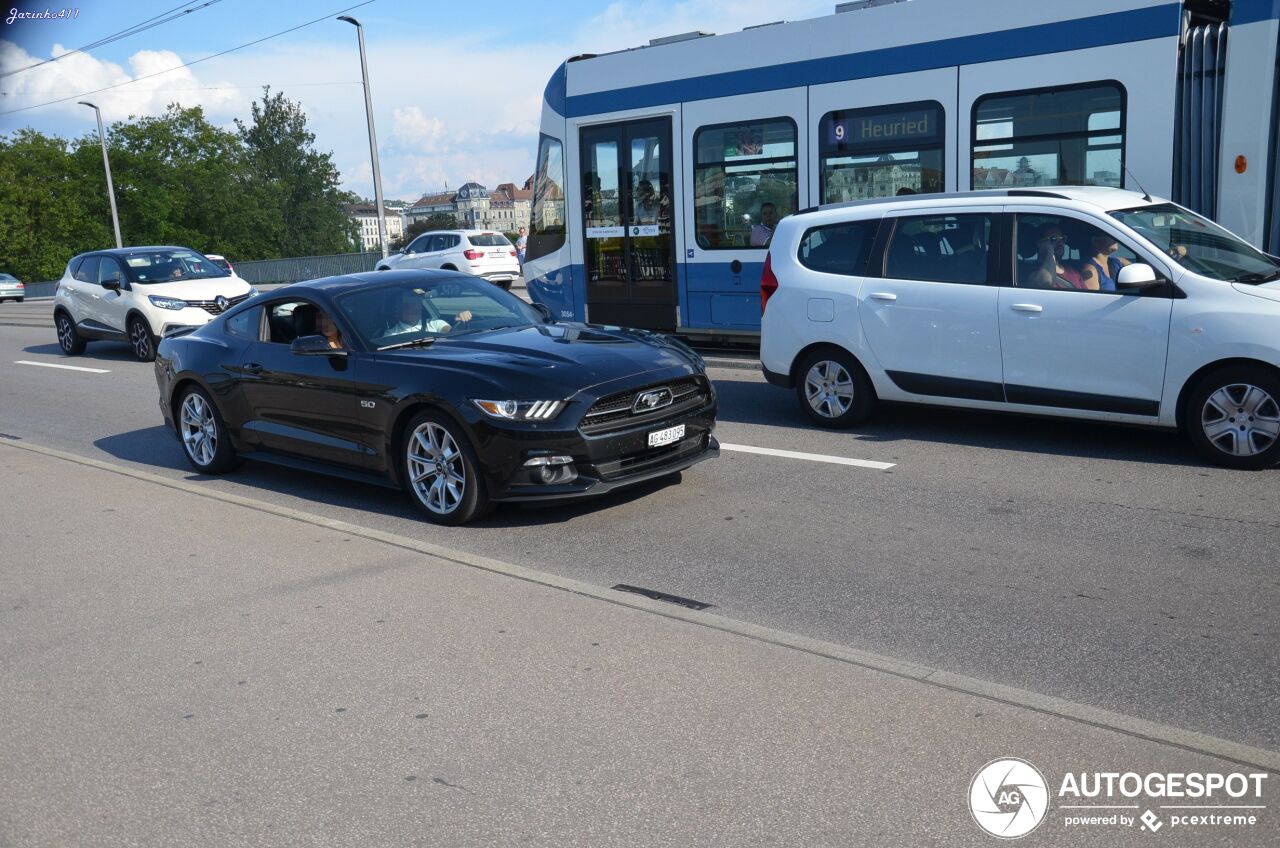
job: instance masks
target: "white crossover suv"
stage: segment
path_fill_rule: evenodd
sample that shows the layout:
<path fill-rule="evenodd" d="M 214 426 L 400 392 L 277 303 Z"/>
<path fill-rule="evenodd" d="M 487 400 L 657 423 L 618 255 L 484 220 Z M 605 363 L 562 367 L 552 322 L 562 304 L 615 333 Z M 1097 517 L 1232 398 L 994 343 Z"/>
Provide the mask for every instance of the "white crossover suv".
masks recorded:
<path fill-rule="evenodd" d="M 761 364 L 770 383 L 794 390 L 811 420 L 831 428 L 865 421 L 878 399 L 1180 428 L 1207 459 L 1227 467 L 1262 470 L 1280 461 L 1280 261 L 1197 214 L 1165 200 L 1114 188 L 1048 187 L 863 201 L 808 210 L 782 220 L 773 238 L 762 275 Z"/>
<path fill-rule="evenodd" d="M 507 290 L 521 273 L 516 249 L 503 233 L 481 230 L 428 231 L 418 236 L 400 252 L 391 255 L 377 263 L 376 270 L 407 269 L 412 268 L 454 270 L 476 275 Z"/>
<path fill-rule="evenodd" d="M 149 362 L 155 358 L 157 339 L 171 328 L 201 326 L 225 310 L 257 293 L 246 281 L 223 270 L 203 255 L 186 247 L 135 247 L 86 253 L 73 257 L 57 286 L 54 304 L 54 321 L 60 347 L 68 356 L 82 353 L 88 340 L 127 341 L 138 359 Z"/>

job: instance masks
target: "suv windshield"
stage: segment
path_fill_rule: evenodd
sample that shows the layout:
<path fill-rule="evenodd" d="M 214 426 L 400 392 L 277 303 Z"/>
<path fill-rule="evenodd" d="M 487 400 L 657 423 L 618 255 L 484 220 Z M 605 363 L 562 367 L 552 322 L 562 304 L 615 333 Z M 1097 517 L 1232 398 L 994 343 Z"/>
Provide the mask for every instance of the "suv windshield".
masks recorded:
<path fill-rule="evenodd" d="M 1161 204 L 1131 209 L 1112 211 L 1111 215 L 1150 241 L 1187 270 L 1206 277 L 1225 281 L 1258 284 L 1280 279 L 1280 265 L 1256 248 L 1209 220 L 1173 204 Z"/>
<path fill-rule="evenodd" d="M 469 234 L 468 239 L 472 245 L 476 246 L 485 247 L 499 246 L 504 247 L 510 247 L 512 243 L 502 234 L 496 233 Z"/>
<path fill-rule="evenodd" d="M 125 262 L 131 282 L 141 284 L 170 283 L 196 279 L 226 277 L 230 275 L 203 255 L 188 249 L 167 249 L 134 252 L 121 257 Z"/>
<path fill-rule="evenodd" d="M 358 289 L 336 299 L 338 306 L 366 343 L 375 348 L 405 347 L 427 343 L 441 337 L 545 323 L 542 315 L 520 299 L 482 280 L 452 278 L 444 280 L 415 280 Z"/>

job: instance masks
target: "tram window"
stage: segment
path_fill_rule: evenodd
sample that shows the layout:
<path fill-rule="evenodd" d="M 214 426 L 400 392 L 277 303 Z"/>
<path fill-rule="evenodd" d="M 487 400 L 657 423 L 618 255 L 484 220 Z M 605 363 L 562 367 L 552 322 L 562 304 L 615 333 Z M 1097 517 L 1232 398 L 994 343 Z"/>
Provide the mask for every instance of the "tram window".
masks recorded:
<path fill-rule="evenodd" d="M 819 124 L 821 180 L 821 203 L 841 202 L 868 198 L 894 196 L 906 190 L 916 193 L 931 193 L 944 191 L 944 167 L 945 111 L 936 100 L 869 108 L 832 111 L 823 116 Z"/>
<path fill-rule="evenodd" d="M 1119 187 L 1124 185 L 1125 88 L 1117 81 L 1104 81 L 1078 85 L 985 95 L 976 101 L 973 111 L 972 189 L 1058 185 L 1093 185 Z"/>
<path fill-rule="evenodd" d="M 703 249 L 766 249 L 775 221 L 796 210 L 798 178 L 796 147 L 797 126 L 791 118 L 775 118 L 766 120 L 701 127 L 694 134 L 694 207 L 695 243 Z"/>
<path fill-rule="evenodd" d="M 560 140 L 543 134 L 540 139 L 533 191 L 528 240 L 526 250 L 526 261 L 548 255 L 560 249 L 565 241 L 565 206 L 563 148 Z"/>

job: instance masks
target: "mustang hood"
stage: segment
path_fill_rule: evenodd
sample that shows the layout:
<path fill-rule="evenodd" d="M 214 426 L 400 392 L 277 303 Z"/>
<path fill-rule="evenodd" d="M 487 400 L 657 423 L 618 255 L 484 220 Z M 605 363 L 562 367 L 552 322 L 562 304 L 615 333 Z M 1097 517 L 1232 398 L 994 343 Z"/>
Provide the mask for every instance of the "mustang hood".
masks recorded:
<path fill-rule="evenodd" d="M 697 373 L 703 368 L 700 358 L 680 342 L 642 331 L 595 327 L 578 324 L 550 324 L 442 338 L 429 348 L 393 352 L 398 355 L 429 360 L 438 367 L 453 359 L 472 374 L 490 372 L 494 378 L 510 385 L 527 384 L 533 394 L 545 396 L 548 389 L 558 387 L 557 392 L 562 398 L 618 380 L 623 388 L 640 374 L 653 373 L 655 382 L 672 375 Z"/>

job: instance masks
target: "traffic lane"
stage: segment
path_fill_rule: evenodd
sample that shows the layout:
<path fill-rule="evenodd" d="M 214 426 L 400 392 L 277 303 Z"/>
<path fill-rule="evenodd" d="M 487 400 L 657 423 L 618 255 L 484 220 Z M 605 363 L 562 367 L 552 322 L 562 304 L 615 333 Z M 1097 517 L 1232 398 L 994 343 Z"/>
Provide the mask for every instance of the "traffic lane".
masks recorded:
<path fill-rule="evenodd" d="M 1092 500 L 1093 487 L 1066 499 L 1054 493 L 1011 496 L 1009 491 L 918 469 L 912 453 L 930 442 L 903 441 L 899 467 L 883 472 L 731 453 L 686 472 L 682 485 L 650 486 L 600 501 L 543 509 L 504 509 L 478 526 L 445 530 L 423 523 L 400 493 L 252 463 L 227 478 L 207 479 L 202 484 L 607 585 L 624 582 L 708 601 L 737 617 L 1272 748 L 1276 731 L 1265 718 L 1277 690 L 1276 663 L 1268 650 L 1278 634 L 1266 624 L 1278 592 L 1268 556 L 1276 547 L 1275 529 L 1157 509 L 1129 518 Z M 191 476 L 176 439 L 158 423 L 151 368 L 138 365 L 100 376 L 3 372 L 6 395 L 20 401 L 0 411 L 0 430 L 75 452 L 100 455 L 177 476 Z M 760 400 L 736 401 L 729 380 L 719 380 L 724 411 L 723 439 L 849 455 L 847 434 L 734 422 L 732 418 L 761 413 Z M 74 404 L 94 415 L 67 414 L 68 392 L 47 389 L 74 383 L 83 391 Z M 981 457 L 1024 457 L 1006 450 L 961 448 Z M 1104 462 L 1046 455 L 1046 461 Z M 1220 550 L 1236 551 L 1235 556 L 1206 562 Z M 989 416 L 1007 426 L 1018 419 Z"/>

